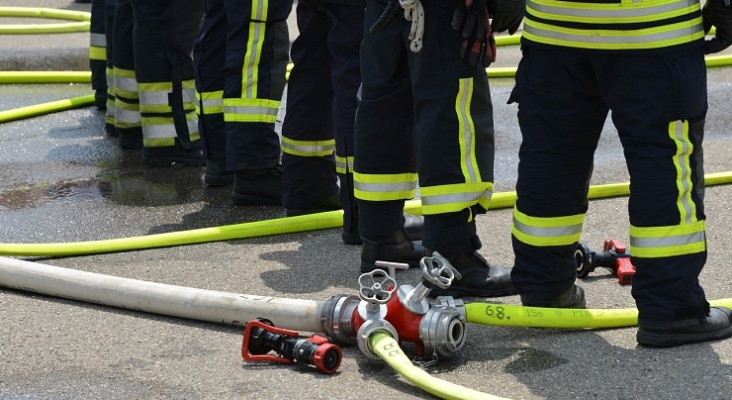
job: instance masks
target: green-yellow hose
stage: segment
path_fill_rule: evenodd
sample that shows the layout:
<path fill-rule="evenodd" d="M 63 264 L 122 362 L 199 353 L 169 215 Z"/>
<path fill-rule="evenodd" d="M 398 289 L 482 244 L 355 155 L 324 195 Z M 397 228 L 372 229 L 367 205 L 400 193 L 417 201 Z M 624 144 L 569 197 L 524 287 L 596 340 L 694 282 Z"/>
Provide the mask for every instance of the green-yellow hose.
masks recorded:
<path fill-rule="evenodd" d="M 491 400 L 508 400 L 508 399 L 473 390 L 432 376 L 412 363 L 409 359 L 401 350 L 396 340 L 385 331 L 376 331 L 369 338 L 369 345 L 377 355 L 396 371 L 406 379 L 423 390 L 443 399 L 460 400 L 476 399 Z"/>
<path fill-rule="evenodd" d="M 637 326 L 638 309 L 567 309 L 528 307 L 511 305 L 484 303 L 471 303 L 465 305 L 468 323 L 496 326 L 530 327 L 537 328 L 613 328 Z M 732 298 L 709 301 L 712 306 L 721 306 L 732 308 Z"/>
<path fill-rule="evenodd" d="M 183 231 L 134 237 L 70 243 L 28 243 L 22 244 L 0 243 L 0 255 L 13 256 L 74 256 L 136 250 L 230 240 L 251 238 L 264 236 L 342 227 L 342 211 L 332 211 L 295 217 L 291 217 Z M 628 195 L 630 186 L 625 183 L 592 186 L 588 195 L 592 199 Z M 513 206 L 516 198 L 516 192 L 495 192 L 489 205 L 490 209 L 508 208 Z M 732 172 L 705 174 L 705 181 L 708 186 L 732 182 Z M 421 202 L 418 200 L 406 201 L 405 210 L 412 214 L 421 215 Z"/>
<path fill-rule="evenodd" d="M 0 7 L 0 17 L 21 17 L 40 18 L 59 19 L 75 21 L 81 21 L 76 22 L 53 24 L 0 25 L 0 34 L 40 34 L 59 33 L 82 32 L 89 32 L 91 15 L 89 12 L 84 12 L 46 8 L 18 7 Z"/>
<path fill-rule="evenodd" d="M 94 104 L 95 98 L 93 94 L 61 100 L 53 101 L 45 103 L 3 111 L 0 111 L 0 123 L 27 118 L 40 115 L 44 115 L 49 113 L 84 107 Z"/>

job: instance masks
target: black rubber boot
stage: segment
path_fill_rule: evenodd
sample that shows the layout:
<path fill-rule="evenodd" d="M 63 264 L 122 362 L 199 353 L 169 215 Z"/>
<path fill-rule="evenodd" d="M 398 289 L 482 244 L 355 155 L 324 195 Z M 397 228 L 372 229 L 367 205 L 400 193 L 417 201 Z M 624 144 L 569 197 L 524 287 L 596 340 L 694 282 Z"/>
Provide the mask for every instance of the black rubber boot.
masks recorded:
<path fill-rule="evenodd" d="M 421 240 L 423 236 L 423 232 L 424 218 L 421 216 L 416 216 L 405 212 L 403 215 L 405 220 L 404 227 L 412 240 Z M 364 243 L 358 232 L 348 231 L 344 230 L 342 234 L 342 239 L 345 244 L 356 245 L 360 245 Z"/>
<path fill-rule="evenodd" d="M 96 90 L 95 93 L 95 106 L 100 110 L 106 110 L 107 108 L 107 91 L 106 89 L 104 90 Z"/>
<path fill-rule="evenodd" d="M 532 307 L 559 308 L 572 308 L 581 309 L 586 308 L 586 302 L 583 288 L 574 284 L 573 286 L 559 296 L 553 297 L 543 297 L 528 295 L 521 295 L 522 305 Z"/>
<path fill-rule="evenodd" d="M 464 297 L 495 297 L 512 295 L 517 292 L 510 278 L 510 268 L 495 266 L 491 265 L 477 252 L 447 256 L 443 255 L 462 276 L 459 280 L 454 280 L 449 288 L 443 289 L 435 287 L 431 291 L 429 295 L 431 297 L 441 296 Z"/>
<path fill-rule="evenodd" d="M 639 320 L 639 326 L 637 334 L 637 341 L 641 346 L 658 347 L 672 347 L 692 343 L 709 341 L 732 337 L 732 310 L 725 307 L 711 307 L 708 315 L 704 318 L 694 318 L 666 323 L 647 323 Z"/>
<path fill-rule="evenodd" d="M 283 175 L 281 166 L 268 169 L 246 170 L 237 171 L 232 192 L 233 201 L 238 204 L 247 205 L 281 205 L 282 199 L 282 179 Z"/>
<path fill-rule="evenodd" d="M 214 187 L 218 187 L 230 185 L 234 182 L 235 176 L 235 172 L 226 168 L 226 160 L 222 159 L 215 160 L 207 160 L 204 177 L 204 182 L 209 186 Z"/>
<path fill-rule="evenodd" d="M 148 166 L 156 167 L 169 166 L 176 164 L 182 164 L 186 166 L 202 166 L 206 165 L 206 160 L 201 147 L 200 140 L 192 143 L 191 149 L 184 149 L 176 140 L 175 145 L 167 147 L 144 147 L 142 152 L 144 164 Z"/>
<path fill-rule="evenodd" d="M 338 193 L 303 207 L 293 208 L 286 208 L 286 214 L 288 217 L 305 215 L 336 210 L 340 210 L 341 206 Z"/>
<path fill-rule="evenodd" d="M 374 240 L 364 239 L 361 254 L 361 273 L 367 273 L 379 268 L 375 264 L 376 261 L 382 261 L 406 263 L 411 267 L 415 267 L 419 265 L 419 261 L 427 254 L 420 241 L 416 242 L 412 241 L 410 236 L 405 229 L 401 229 L 379 240 Z"/>
<path fill-rule="evenodd" d="M 141 128 L 132 128 L 128 129 L 116 129 L 119 137 L 119 143 L 122 148 L 127 149 L 141 149 L 143 146 L 143 137 Z"/>

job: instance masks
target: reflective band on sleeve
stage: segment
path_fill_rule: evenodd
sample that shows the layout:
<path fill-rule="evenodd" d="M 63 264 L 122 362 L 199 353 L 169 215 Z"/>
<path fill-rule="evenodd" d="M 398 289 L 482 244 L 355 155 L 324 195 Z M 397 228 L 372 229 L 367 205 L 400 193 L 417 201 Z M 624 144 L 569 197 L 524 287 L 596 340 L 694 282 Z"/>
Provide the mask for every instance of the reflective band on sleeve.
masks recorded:
<path fill-rule="evenodd" d="M 630 248 L 631 254 L 635 257 L 652 258 L 661 258 L 675 256 L 696 254 L 706 251 L 705 221 L 698 221 L 691 224 L 685 224 L 676 226 L 656 227 L 630 227 Z"/>
<path fill-rule="evenodd" d="M 283 152 L 292 155 L 304 157 L 324 157 L 333 154 L 335 150 L 335 140 L 333 139 L 322 141 L 297 141 L 283 136 L 281 139 L 281 143 Z"/>
<path fill-rule="evenodd" d="M 516 208 L 514 208 L 512 234 L 520 241 L 529 245 L 542 247 L 555 246 L 564 246 L 573 244 L 579 241 L 585 217 L 584 214 L 570 216 L 552 217 L 533 217 L 522 213 Z"/>

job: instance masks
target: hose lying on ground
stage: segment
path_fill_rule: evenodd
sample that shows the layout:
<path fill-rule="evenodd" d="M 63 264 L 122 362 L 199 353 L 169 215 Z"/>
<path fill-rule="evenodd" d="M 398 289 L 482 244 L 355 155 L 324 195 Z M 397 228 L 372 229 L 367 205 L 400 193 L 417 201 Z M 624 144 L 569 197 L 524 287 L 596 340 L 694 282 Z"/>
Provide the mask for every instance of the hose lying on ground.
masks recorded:
<path fill-rule="evenodd" d="M 377 355 L 397 372 L 409 381 L 425 391 L 443 399 L 463 400 L 468 399 L 501 400 L 508 400 L 508 399 L 473 390 L 432 376 L 428 373 L 420 368 L 414 365 L 409 359 L 401 350 L 396 340 L 384 331 L 376 331 L 369 339 L 369 345 Z"/>
<path fill-rule="evenodd" d="M 342 211 L 332 211 L 301 216 L 284 218 L 183 231 L 126 238 L 68 243 L 22 244 L 0 243 L 0 255 L 25 256 L 49 256 L 54 257 L 86 255 L 147 249 L 219 241 L 241 239 L 340 227 L 342 226 Z M 595 199 L 627 195 L 629 191 L 629 183 L 618 183 L 592 186 L 589 191 L 589 199 Z M 516 198 L 516 192 L 494 193 L 489 204 L 490 209 L 508 208 L 513 206 Z M 705 184 L 709 186 L 723 184 L 732 182 L 732 172 L 705 174 Z M 405 202 L 405 210 L 416 215 L 421 215 L 421 202 L 417 200 Z"/>

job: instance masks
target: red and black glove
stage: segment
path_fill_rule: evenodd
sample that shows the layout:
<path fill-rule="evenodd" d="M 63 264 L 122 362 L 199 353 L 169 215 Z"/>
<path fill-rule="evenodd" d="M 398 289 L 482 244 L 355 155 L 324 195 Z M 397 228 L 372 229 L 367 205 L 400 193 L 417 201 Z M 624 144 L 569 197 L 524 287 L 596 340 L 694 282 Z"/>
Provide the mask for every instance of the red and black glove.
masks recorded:
<path fill-rule="evenodd" d="M 705 33 L 709 33 L 713 25 L 716 29 L 716 33 L 714 38 L 705 42 L 704 54 L 716 53 L 724 50 L 732 44 L 732 0 L 707 0 L 702 10 L 702 16 Z"/>
<path fill-rule="evenodd" d="M 459 0 L 458 5 L 453 15 L 452 24 L 453 29 L 460 31 L 463 38 L 463 43 L 461 47 L 461 57 L 467 60 L 472 67 L 480 63 L 485 67 L 489 67 L 490 63 L 495 61 L 496 53 L 496 46 L 489 20 L 486 0 Z"/>
<path fill-rule="evenodd" d="M 492 18 L 492 28 L 494 32 L 499 33 L 506 31 L 512 36 L 518 29 L 524 17 L 526 5 L 526 0 L 492 0 L 488 5 L 489 12 Z"/>

